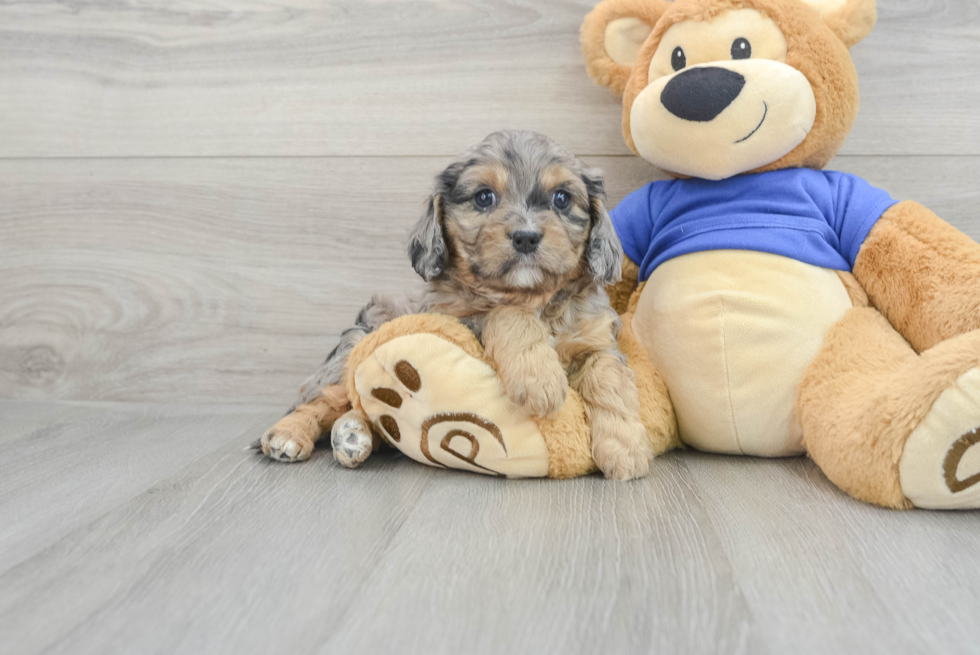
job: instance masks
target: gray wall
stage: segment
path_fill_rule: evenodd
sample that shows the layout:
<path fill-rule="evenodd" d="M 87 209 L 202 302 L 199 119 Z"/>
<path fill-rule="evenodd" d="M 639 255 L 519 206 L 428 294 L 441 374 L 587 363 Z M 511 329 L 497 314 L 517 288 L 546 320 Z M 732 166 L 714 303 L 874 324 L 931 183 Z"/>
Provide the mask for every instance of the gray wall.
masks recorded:
<path fill-rule="evenodd" d="M 577 28 L 592 2 L 358 2 L 245 1 L 200 7 L 157 3 L 166 9 L 100 0 L 82 3 L 0 3 L 0 397 L 20 399 L 270 403 L 287 402 L 373 290 L 397 291 L 415 282 L 401 243 L 420 210 L 432 176 L 454 154 L 496 128 L 515 127 L 544 131 L 606 170 L 613 202 L 657 173 L 628 152 L 621 138 L 619 101 L 587 79 L 578 46 Z M 975 0 L 881 0 L 879 27 L 852 51 L 863 83 L 861 118 L 834 167 L 861 174 L 899 197 L 918 199 L 973 236 L 980 238 L 980 4 Z"/>

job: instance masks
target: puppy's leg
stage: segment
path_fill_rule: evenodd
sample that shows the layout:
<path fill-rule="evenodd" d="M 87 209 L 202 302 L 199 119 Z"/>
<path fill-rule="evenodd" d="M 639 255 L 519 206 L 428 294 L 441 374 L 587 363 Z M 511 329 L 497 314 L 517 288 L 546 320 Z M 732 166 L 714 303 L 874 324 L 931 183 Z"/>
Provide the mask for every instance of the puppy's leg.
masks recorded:
<path fill-rule="evenodd" d="M 638 394 L 634 373 L 627 367 L 619 353 L 614 351 L 603 351 L 588 355 L 571 377 L 571 384 L 581 395 L 591 427 L 593 460 L 608 479 L 625 480 L 642 477 L 648 473 L 653 451 L 640 417 Z"/>
<path fill-rule="evenodd" d="M 420 296 L 416 294 L 398 300 L 376 295 L 358 314 L 355 326 L 344 331 L 338 344 L 313 375 L 308 378 L 301 388 L 299 397 L 287 414 L 251 446 L 276 460 L 290 462 L 309 459 L 315 443 L 335 423 L 336 419 L 348 411 L 349 405 L 345 389 L 341 383 L 348 356 L 365 335 L 375 330 L 388 320 L 419 310 L 421 306 Z M 342 455 L 337 458 L 346 466 L 356 466 L 371 453 L 370 442 L 365 453 L 362 447 L 346 459 L 354 464 L 346 463 Z"/>
<path fill-rule="evenodd" d="M 334 425 L 336 420 L 348 410 L 349 404 L 346 389 L 340 385 L 332 385 L 323 389 L 318 397 L 307 403 L 300 406 L 273 425 L 261 438 L 258 445 L 264 454 L 274 459 L 285 462 L 303 461 L 309 458 L 316 442 L 327 429 Z"/>
<path fill-rule="evenodd" d="M 568 389 L 567 375 L 554 348 L 550 345 L 548 329 L 533 311 L 518 306 L 500 306 L 488 313 L 483 332 L 483 342 L 486 354 L 496 365 L 499 376 L 509 397 L 533 416 L 543 416 L 558 411 L 563 405 Z"/>
<path fill-rule="evenodd" d="M 349 404 L 345 387 L 341 383 L 348 355 L 367 332 L 365 326 L 359 325 L 345 331 L 342 335 L 340 342 L 321 365 L 315 374 L 308 379 L 301 388 L 300 397 L 290 409 L 288 413 L 266 432 L 253 446 L 271 458 L 286 462 L 302 461 L 310 458 L 315 442 L 333 425 L 335 420 L 349 410 Z"/>
<path fill-rule="evenodd" d="M 331 441 L 335 459 L 343 466 L 347 468 L 355 468 L 365 461 L 381 444 L 381 439 L 372 429 L 366 415 L 358 410 L 350 410 L 334 422 L 331 432 Z"/>

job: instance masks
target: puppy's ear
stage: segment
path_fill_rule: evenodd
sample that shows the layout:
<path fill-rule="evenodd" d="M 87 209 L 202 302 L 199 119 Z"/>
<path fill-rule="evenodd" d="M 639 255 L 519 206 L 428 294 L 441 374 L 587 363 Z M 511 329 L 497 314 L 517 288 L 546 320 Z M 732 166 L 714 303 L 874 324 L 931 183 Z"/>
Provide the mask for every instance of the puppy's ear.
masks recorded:
<path fill-rule="evenodd" d="M 426 211 L 410 233 L 408 249 L 413 268 L 427 282 L 436 278 L 444 272 L 447 260 L 447 250 L 442 227 L 442 195 L 436 192 L 429 198 Z"/>
<path fill-rule="evenodd" d="M 605 205 L 606 196 L 601 172 L 595 169 L 587 169 L 581 176 L 587 187 L 590 205 L 591 227 L 587 253 L 589 267 L 594 280 L 603 287 L 620 281 L 622 273 L 623 249 Z"/>

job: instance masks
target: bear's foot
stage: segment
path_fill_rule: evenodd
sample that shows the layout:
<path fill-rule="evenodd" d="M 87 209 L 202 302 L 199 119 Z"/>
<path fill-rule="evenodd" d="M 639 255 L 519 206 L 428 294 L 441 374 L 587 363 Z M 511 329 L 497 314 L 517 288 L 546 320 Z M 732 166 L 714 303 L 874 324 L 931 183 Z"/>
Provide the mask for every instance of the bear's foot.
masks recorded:
<path fill-rule="evenodd" d="M 393 339 L 379 347 L 357 367 L 354 376 L 356 391 L 363 411 L 389 444 L 420 463 L 442 468 L 453 468 L 502 477 L 542 477 L 548 474 L 548 449 L 537 425 L 509 399 L 493 369 L 483 361 L 469 355 L 459 346 L 432 334 L 410 334 Z"/>
<path fill-rule="evenodd" d="M 916 507 L 932 509 L 965 509 L 980 508 L 980 368 L 972 368 L 962 375 L 938 397 L 925 417 L 908 438 L 899 465 L 899 473 L 902 492 Z"/>

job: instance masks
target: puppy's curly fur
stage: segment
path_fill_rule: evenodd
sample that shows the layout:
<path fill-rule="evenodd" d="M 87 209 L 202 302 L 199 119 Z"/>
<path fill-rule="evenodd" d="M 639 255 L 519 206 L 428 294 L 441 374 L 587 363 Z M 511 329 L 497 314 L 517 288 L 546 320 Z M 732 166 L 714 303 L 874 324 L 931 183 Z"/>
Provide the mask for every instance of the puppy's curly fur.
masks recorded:
<path fill-rule="evenodd" d="M 364 335 L 397 316 L 424 311 L 458 316 L 480 338 L 511 399 L 532 415 L 546 415 L 561 408 L 569 385 L 581 393 L 592 428 L 594 459 L 608 478 L 627 479 L 646 475 L 653 454 L 640 419 L 635 378 L 615 344 L 620 324 L 603 288 L 619 280 L 623 253 L 604 205 L 605 193 L 601 176 L 544 135 L 521 131 L 496 132 L 459 157 L 438 176 L 425 213 L 410 234 L 409 251 L 414 268 L 427 284 L 422 290 L 399 299 L 376 297 L 360 311 L 354 326 L 344 332 L 337 347 L 304 386 L 295 408 L 264 435 L 257 445 L 267 455 L 285 462 L 307 459 L 321 433 L 330 428 L 335 457 L 346 467 L 358 466 L 381 443 L 364 416 L 349 408 L 341 382 L 347 356 Z"/>

